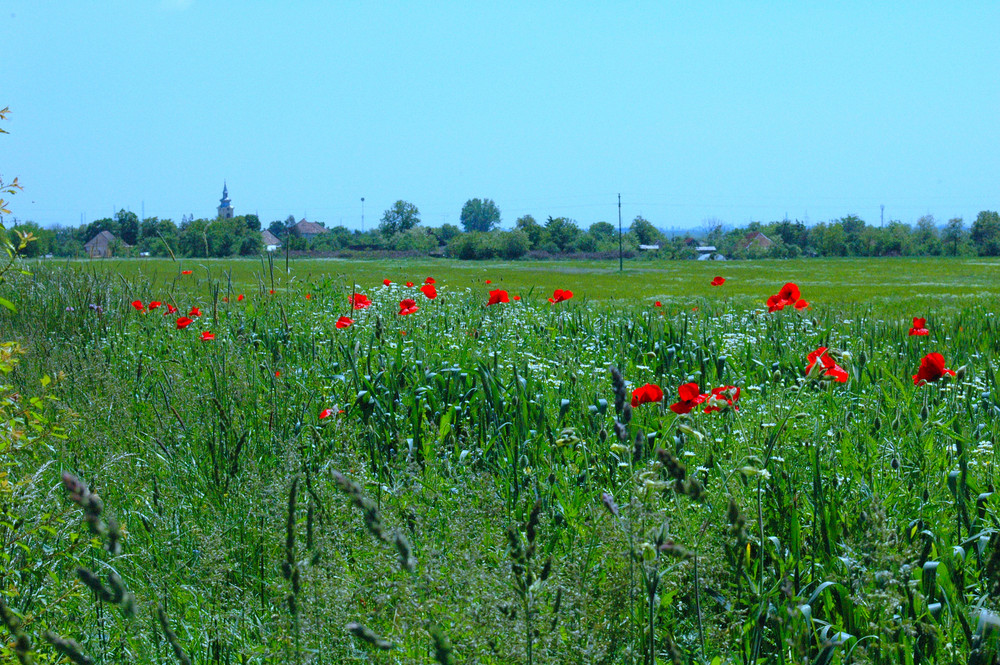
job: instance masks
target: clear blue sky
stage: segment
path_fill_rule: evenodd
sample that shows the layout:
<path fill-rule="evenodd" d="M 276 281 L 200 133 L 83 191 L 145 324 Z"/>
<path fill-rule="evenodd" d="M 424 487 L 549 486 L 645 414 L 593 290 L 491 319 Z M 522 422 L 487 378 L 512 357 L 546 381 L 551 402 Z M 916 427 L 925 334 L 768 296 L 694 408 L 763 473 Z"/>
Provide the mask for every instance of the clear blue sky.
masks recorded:
<path fill-rule="evenodd" d="M 13 112 L 0 139 L 0 173 L 25 185 L 12 202 L 15 216 L 45 224 L 77 225 L 125 209 L 165 218 L 214 216 L 225 179 L 237 214 L 258 212 L 264 223 L 289 216 L 359 228 L 362 196 L 369 229 L 397 198 L 417 204 L 425 225 L 458 224 L 462 204 L 471 197 L 495 199 L 508 227 L 521 215 L 572 217 L 585 227 L 598 220 L 617 222 L 616 195 L 621 192 L 625 223 L 640 213 L 659 227 L 697 227 L 713 216 L 731 226 L 790 217 L 815 223 L 853 213 L 876 225 L 882 203 L 888 220 L 962 216 L 970 225 L 978 211 L 1000 207 L 1000 3 L 992 2 L 618 2 L 353 2 L 222 0 L 6 0 L 0 4 L 0 104 Z"/>

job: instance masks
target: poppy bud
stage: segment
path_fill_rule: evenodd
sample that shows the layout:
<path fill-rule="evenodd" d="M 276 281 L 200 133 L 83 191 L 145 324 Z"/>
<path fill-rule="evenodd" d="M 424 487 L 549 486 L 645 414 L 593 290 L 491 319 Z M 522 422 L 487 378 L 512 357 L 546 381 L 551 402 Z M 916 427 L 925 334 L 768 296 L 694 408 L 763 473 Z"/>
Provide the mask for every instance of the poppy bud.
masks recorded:
<path fill-rule="evenodd" d="M 960 382 L 964 379 L 967 372 L 967 367 L 968 366 L 964 365 L 959 367 L 956 371 L 956 380 Z"/>
<path fill-rule="evenodd" d="M 778 368 L 772 372 L 771 378 L 772 382 L 777 383 L 781 382 L 781 372 Z M 819 364 L 817 363 L 814 367 Z"/>
<path fill-rule="evenodd" d="M 898 470 L 900 465 L 898 458 L 894 457 L 893 457 L 891 461 L 891 468 L 894 470 Z"/>
<path fill-rule="evenodd" d="M 922 421 L 926 421 L 929 414 L 929 410 L 927 404 L 924 404 L 920 411 L 919 416 Z"/>
<path fill-rule="evenodd" d="M 651 561 L 655 560 L 656 556 L 656 550 L 653 545 L 647 542 L 643 544 L 642 553 L 642 557 L 644 561 Z"/>

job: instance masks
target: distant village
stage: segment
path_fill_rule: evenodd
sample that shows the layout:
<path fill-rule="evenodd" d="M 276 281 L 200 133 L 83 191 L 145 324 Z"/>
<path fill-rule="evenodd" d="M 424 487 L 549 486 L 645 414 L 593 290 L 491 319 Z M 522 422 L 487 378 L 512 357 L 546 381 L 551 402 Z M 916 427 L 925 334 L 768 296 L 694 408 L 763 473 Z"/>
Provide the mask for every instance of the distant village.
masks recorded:
<path fill-rule="evenodd" d="M 854 214 L 808 226 L 800 220 L 753 222 L 741 228 L 731 228 L 717 220 L 705 220 L 700 231 L 670 234 L 639 215 L 624 228 L 602 220 L 583 228 L 573 219 L 549 216 L 542 222 L 527 214 L 518 218 L 511 229 L 502 229 L 501 211 L 491 199 L 469 199 L 461 210 L 460 225 L 444 224 L 439 227 L 422 226 L 418 207 L 401 199 L 384 212 L 377 227 L 364 232 L 290 217 L 263 226 L 256 214 L 237 215 L 225 183 L 214 218 L 184 217 L 180 223 L 155 217 L 141 219 L 129 210 L 79 226 L 46 229 L 30 222 L 14 224 L 11 230 L 31 231 L 39 240 L 23 250 L 26 255 L 102 259 L 112 257 L 213 257 L 252 256 L 279 251 L 300 255 L 345 257 L 412 256 L 436 256 L 472 260 L 482 259 L 617 258 L 716 260 L 856 256 L 1000 256 L 1000 214 L 983 210 L 968 228 L 961 217 L 942 223 L 928 215 L 911 225 L 894 220 L 871 226 Z"/>

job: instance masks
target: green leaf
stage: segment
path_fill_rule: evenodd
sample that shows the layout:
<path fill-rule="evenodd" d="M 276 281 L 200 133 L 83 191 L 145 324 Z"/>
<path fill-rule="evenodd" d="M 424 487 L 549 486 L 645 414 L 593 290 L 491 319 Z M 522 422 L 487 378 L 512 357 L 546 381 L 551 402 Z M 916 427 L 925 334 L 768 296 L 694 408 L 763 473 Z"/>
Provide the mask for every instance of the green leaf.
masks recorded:
<path fill-rule="evenodd" d="M 0 297 L 0 305 L 1 305 L 9 310 L 14 313 L 18 312 L 13 304 L 13 303 L 6 299 L 7 298 Z"/>

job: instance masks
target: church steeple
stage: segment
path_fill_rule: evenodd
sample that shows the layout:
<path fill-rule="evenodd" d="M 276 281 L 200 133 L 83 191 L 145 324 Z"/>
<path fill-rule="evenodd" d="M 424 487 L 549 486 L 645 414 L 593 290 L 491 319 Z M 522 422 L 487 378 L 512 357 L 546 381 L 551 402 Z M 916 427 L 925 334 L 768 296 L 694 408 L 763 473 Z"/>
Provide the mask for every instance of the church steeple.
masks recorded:
<path fill-rule="evenodd" d="M 228 189 L 225 179 L 224 182 L 224 187 L 222 197 L 220 200 L 220 204 L 218 207 L 218 217 L 221 219 L 231 219 L 234 215 L 234 210 L 230 200 L 228 197 Z"/>

